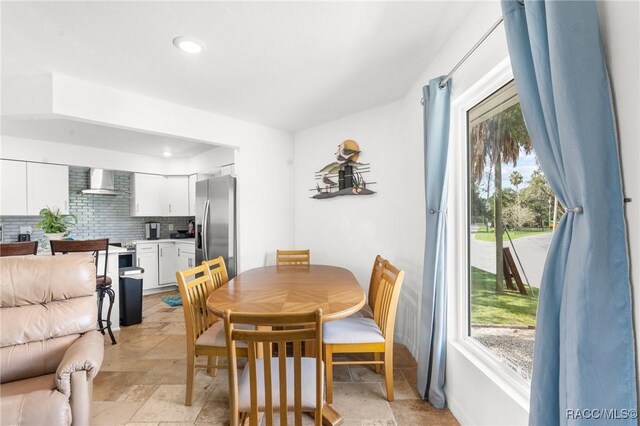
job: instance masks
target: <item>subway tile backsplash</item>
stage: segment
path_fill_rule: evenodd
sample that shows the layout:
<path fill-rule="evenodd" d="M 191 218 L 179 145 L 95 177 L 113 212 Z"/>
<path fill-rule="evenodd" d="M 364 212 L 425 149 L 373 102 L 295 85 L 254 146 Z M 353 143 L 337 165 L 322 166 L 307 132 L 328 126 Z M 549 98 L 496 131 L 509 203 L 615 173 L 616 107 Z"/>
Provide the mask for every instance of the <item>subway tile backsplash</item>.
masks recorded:
<path fill-rule="evenodd" d="M 69 189 L 70 213 L 77 215 L 78 223 L 71 230 L 70 238 L 79 239 L 109 238 L 111 242 L 119 242 L 144 239 L 144 222 L 153 221 L 160 222 L 161 238 L 168 238 L 171 232 L 188 228 L 188 222 L 193 217 L 130 217 L 130 195 L 107 196 L 82 194 L 80 191 L 89 187 L 89 178 L 88 169 L 71 167 L 69 174 Z M 34 227 L 41 219 L 37 216 L 0 216 L 0 224 L 2 225 L 4 242 L 10 242 L 17 241 L 21 226 L 31 226 L 33 230 L 31 240 L 37 240 L 43 235 L 42 230 Z M 115 189 L 130 194 L 131 174 L 123 172 L 115 172 Z M 170 224 L 174 226 L 174 231 L 167 229 Z"/>

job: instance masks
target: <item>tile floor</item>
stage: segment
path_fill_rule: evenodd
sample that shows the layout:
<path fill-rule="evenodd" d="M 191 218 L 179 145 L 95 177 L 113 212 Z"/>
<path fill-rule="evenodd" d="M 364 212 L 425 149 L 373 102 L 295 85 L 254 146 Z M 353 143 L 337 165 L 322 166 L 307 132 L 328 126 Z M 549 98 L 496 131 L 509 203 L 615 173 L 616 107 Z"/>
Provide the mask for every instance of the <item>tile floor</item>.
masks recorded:
<path fill-rule="evenodd" d="M 227 370 L 220 370 L 215 378 L 208 376 L 205 370 L 197 370 L 192 407 L 184 407 L 186 373 L 184 325 L 182 307 L 170 308 L 161 301 L 160 297 L 174 293 L 145 296 L 143 303 L 143 324 L 122 328 L 116 335 L 118 345 L 111 345 L 105 337 L 105 355 L 102 367 L 94 382 L 92 425 L 157 425 L 161 424 L 190 425 L 227 425 L 229 421 Z M 336 366 L 334 373 L 334 408 L 344 416 L 344 426 L 395 425 L 459 425 L 449 410 L 438 410 L 419 398 L 415 389 L 416 363 L 404 346 L 397 345 L 395 349 L 395 402 L 386 402 L 382 377 L 367 366 Z M 305 417 L 305 424 L 313 424 L 311 417 Z"/>

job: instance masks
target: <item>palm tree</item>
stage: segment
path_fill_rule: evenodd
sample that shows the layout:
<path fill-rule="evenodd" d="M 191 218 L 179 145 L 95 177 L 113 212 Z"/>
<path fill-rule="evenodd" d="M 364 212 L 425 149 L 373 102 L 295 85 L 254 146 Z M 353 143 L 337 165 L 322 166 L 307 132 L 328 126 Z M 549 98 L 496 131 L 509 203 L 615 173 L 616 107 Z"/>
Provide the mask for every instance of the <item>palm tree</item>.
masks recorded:
<path fill-rule="evenodd" d="M 517 201 L 519 206 L 520 204 L 520 199 L 519 186 L 523 181 L 523 177 L 521 173 L 520 173 L 516 170 L 514 170 L 511 174 L 509 179 L 511 184 L 516 187 Z"/>
<path fill-rule="evenodd" d="M 503 259 L 503 240 L 504 226 L 502 216 L 502 164 L 512 163 L 516 167 L 521 147 L 527 154 L 531 152 L 532 146 L 522 115 L 519 103 L 499 113 L 492 116 L 472 127 L 471 132 L 471 173 L 476 182 L 481 182 L 487 164 L 492 165 L 494 169 L 494 221 L 496 244 L 496 291 L 502 292 L 504 288 Z"/>

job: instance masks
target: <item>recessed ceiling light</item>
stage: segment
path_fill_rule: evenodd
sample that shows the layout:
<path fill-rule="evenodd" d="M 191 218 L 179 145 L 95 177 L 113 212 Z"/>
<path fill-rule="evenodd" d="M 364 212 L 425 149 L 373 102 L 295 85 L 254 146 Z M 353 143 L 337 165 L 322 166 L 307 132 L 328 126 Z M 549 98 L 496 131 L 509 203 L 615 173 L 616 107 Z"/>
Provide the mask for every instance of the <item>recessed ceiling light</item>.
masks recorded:
<path fill-rule="evenodd" d="M 173 39 L 173 44 L 179 49 L 186 52 L 191 53 L 198 53 L 205 49 L 205 44 L 201 41 L 195 38 L 186 36 L 180 36 Z"/>
<path fill-rule="evenodd" d="M 168 158 L 172 157 L 172 153 L 168 151 L 164 151 L 162 155 L 167 158 Z"/>

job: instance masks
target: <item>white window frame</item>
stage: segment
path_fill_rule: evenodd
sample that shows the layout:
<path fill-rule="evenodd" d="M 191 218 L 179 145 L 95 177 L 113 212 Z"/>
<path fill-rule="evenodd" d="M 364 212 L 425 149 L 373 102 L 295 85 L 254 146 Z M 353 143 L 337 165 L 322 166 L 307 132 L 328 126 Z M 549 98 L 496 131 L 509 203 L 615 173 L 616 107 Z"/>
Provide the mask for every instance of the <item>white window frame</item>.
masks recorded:
<path fill-rule="evenodd" d="M 449 287 L 450 329 L 449 342 L 487 376 L 510 395 L 524 409 L 529 410 L 530 382 L 522 377 L 486 347 L 468 335 L 470 305 L 469 296 L 469 258 L 468 235 L 469 231 L 468 214 L 468 149 L 467 112 L 476 105 L 513 79 L 513 74 L 509 58 L 506 58 L 465 92 L 453 97 L 452 108 L 449 160 L 449 178 L 448 197 L 449 201 L 448 228 L 450 244 L 448 266 L 451 285 Z"/>

